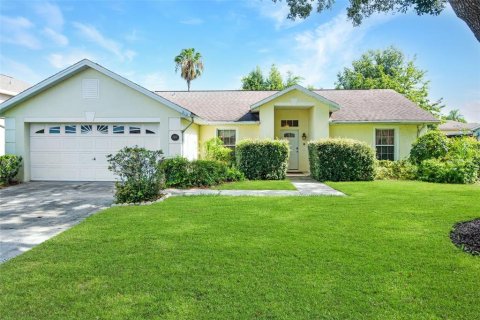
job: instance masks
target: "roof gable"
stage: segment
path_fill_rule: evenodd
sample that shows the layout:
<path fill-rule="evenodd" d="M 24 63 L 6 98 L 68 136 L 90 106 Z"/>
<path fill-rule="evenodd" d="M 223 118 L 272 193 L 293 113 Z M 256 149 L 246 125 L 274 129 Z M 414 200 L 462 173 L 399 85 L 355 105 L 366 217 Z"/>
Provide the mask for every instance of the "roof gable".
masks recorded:
<path fill-rule="evenodd" d="M 149 97 L 178 112 L 185 116 L 193 116 L 192 112 L 166 99 L 131 81 L 87 59 L 85 59 L 48 78 L 0 104 L 0 114 L 14 107 L 22 102 L 27 100 L 32 97 L 37 95 L 63 81 L 88 68 L 91 68 Z"/>
<path fill-rule="evenodd" d="M 299 85 L 294 85 L 283 90 L 279 91 L 274 94 L 267 97 L 255 103 L 251 106 L 251 110 L 254 110 L 265 104 L 282 96 L 288 93 L 296 90 L 301 92 L 315 99 L 320 102 L 328 105 L 331 112 L 332 111 L 340 110 L 340 106 L 336 103 L 318 94 Z"/>

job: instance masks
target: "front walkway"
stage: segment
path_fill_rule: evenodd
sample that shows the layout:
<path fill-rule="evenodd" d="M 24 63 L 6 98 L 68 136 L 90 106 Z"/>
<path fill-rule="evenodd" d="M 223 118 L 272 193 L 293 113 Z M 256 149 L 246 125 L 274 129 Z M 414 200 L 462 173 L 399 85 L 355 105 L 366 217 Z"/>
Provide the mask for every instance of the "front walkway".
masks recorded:
<path fill-rule="evenodd" d="M 290 176 L 290 180 L 297 190 L 293 191 L 294 190 L 222 190 L 200 189 L 167 189 L 166 192 L 173 196 L 184 196 L 207 195 L 236 196 L 345 196 L 345 194 L 307 176 Z"/>

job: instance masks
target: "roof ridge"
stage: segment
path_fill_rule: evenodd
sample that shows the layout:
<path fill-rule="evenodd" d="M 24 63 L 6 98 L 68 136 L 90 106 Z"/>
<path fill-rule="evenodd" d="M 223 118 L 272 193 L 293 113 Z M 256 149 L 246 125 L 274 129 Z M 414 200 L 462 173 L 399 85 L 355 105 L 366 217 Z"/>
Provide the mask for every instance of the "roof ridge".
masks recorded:
<path fill-rule="evenodd" d="M 231 89 L 207 89 L 205 90 L 189 90 L 191 91 L 185 90 L 153 90 L 152 92 L 158 93 L 167 92 L 167 93 L 172 92 L 179 92 L 186 93 L 190 92 L 194 93 L 205 92 L 279 92 L 283 90 L 253 90 Z M 323 89 L 313 89 L 309 91 L 394 91 L 396 90 L 386 88 L 382 89 L 375 88 L 365 89 L 343 89 L 329 88 L 325 89 L 321 88 Z"/>

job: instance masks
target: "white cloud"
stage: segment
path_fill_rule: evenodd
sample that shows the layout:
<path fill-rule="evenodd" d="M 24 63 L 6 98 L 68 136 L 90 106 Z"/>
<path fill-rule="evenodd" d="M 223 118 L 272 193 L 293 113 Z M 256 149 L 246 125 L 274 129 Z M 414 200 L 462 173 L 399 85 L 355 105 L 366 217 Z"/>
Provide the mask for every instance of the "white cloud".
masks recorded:
<path fill-rule="evenodd" d="M 41 43 L 34 34 L 32 28 L 34 25 L 31 21 L 23 17 L 10 17 L 1 15 L 0 18 L 0 24 L 2 27 L 0 30 L 0 42 L 18 45 L 26 47 L 30 49 L 38 49 L 41 47 Z"/>
<path fill-rule="evenodd" d="M 124 50 L 123 45 L 114 40 L 108 38 L 101 34 L 95 27 L 77 22 L 74 22 L 73 24 L 84 38 L 94 43 L 113 54 L 122 61 L 127 60 L 131 61 L 136 54 L 134 51 L 128 49 Z"/>
<path fill-rule="evenodd" d="M 180 22 L 181 24 L 192 25 L 199 25 L 204 23 L 204 20 L 203 20 L 199 18 L 192 18 L 188 19 L 182 20 Z"/>
<path fill-rule="evenodd" d="M 40 81 L 44 77 L 42 77 L 28 66 L 22 63 L 9 58 L 3 55 L 0 55 L 0 65 L 2 69 L 2 73 L 13 77 L 31 84 L 34 84 Z"/>
<path fill-rule="evenodd" d="M 290 63 L 278 64 L 278 67 L 281 72 L 291 71 L 296 75 L 304 77 L 304 85 L 310 85 L 321 86 L 322 82 L 328 80 L 329 82 L 328 86 L 331 86 L 331 80 L 335 78 L 336 73 L 352 61 L 352 59 L 360 54 L 361 46 L 362 41 L 368 30 L 392 18 L 391 17 L 381 16 L 371 17 L 359 27 L 353 27 L 352 22 L 347 19 L 345 14 L 340 14 L 328 22 L 322 24 L 313 30 L 310 30 L 298 33 L 294 36 L 291 49 L 292 55 Z"/>
<path fill-rule="evenodd" d="M 75 49 L 67 53 L 55 53 L 48 55 L 47 59 L 52 66 L 58 69 L 62 69 L 72 65 L 78 62 L 83 59 L 88 59 L 93 61 L 97 60 L 95 56 L 89 52 L 79 49 Z"/>
<path fill-rule="evenodd" d="M 166 83 L 167 83 L 164 76 L 160 73 L 156 72 L 157 73 L 151 73 L 144 76 L 143 77 L 140 82 L 141 85 L 150 90 L 166 90 Z"/>
<path fill-rule="evenodd" d="M 48 26 L 55 29 L 59 29 L 63 26 L 64 22 L 64 18 L 62 12 L 58 6 L 48 2 L 44 3 L 38 4 L 35 8 L 36 13 L 43 18 Z"/>
<path fill-rule="evenodd" d="M 47 27 L 48 28 L 44 28 L 43 33 L 46 36 L 56 44 L 60 46 L 64 46 L 68 45 L 69 42 L 67 37 L 64 35 L 52 29 Z"/>
<path fill-rule="evenodd" d="M 272 1 L 252 0 L 249 3 L 250 6 L 257 9 L 261 15 L 273 21 L 276 30 L 290 28 L 294 26 L 303 22 L 304 20 L 298 18 L 295 20 L 288 19 L 287 17 L 290 11 L 289 7 L 287 3 L 282 1 L 282 2 L 273 3 Z"/>

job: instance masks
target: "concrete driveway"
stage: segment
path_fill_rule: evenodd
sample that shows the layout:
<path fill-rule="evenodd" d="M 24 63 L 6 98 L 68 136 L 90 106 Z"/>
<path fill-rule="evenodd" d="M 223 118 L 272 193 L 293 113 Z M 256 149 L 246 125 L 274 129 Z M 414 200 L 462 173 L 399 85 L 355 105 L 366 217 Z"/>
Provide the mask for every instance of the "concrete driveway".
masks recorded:
<path fill-rule="evenodd" d="M 114 185 L 110 182 L 31 182 L 0 189 L 0 263 L 12 258 L 26 251 L 48 239 L 80 222 L 86 217 L 101 209 L 109 206 L 113 201 Z"/>

